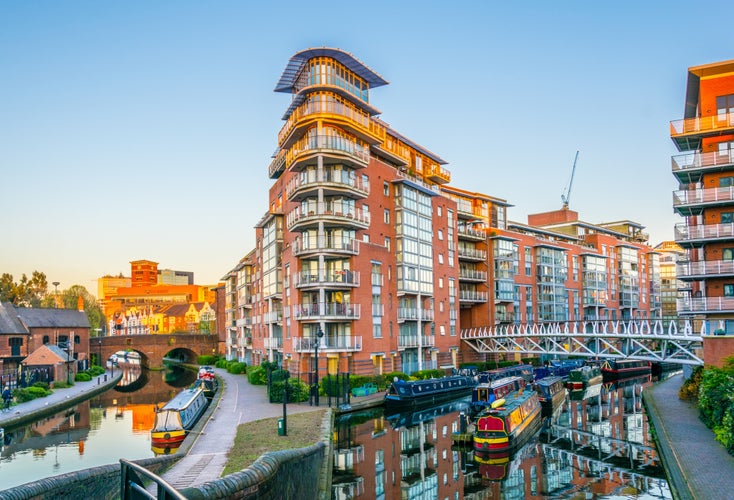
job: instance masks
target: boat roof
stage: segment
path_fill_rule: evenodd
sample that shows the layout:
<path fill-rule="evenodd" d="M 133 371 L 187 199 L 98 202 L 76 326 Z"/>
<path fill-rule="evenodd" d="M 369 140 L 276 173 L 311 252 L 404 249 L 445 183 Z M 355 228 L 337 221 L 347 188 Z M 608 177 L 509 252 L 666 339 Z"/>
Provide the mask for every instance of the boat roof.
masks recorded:
<path fill-rule="evenodd" d="M 190 403 L 198 397 L 198 394 L 203 391 L 199 388 L 188 388 L 179 393 L 175 397 L 165 404 L 161 411 L 172 410 L 180 410 L 187 407 Z"/>

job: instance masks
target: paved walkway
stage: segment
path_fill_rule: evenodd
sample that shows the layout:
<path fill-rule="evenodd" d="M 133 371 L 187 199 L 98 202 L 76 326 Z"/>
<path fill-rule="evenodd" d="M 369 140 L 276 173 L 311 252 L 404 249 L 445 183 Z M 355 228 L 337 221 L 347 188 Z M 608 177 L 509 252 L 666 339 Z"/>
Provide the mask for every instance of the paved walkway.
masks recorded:
<path fill-rule="evenodd" d="M 241 423 L 274 417 L 282 417 L 282 405 L 269 403 L 265 386 L 252 386 L 245 376 L 228 374 L 224 369 L 215 368 L 215 372 L 223 383 L 223 392 L 219 398 L 215 409 L 184 457 L 162 475 L 163 479 L 177 489 L 200 485 L 220 478 L 225 466 L 228 453 L 234 443 L 237 427 Z M 317 407 L 300 404 L 288 404 L 287 415 L 317 410 Z M 277 433 L 277 427 L 273 427 L 273 432 Z"/>
<path fill-rule="evenodd" d="M 645 393 L 650 418 L 658 435 L 659 450 L 668 475 L 668 481 L 675 498 L 679 500 L 696 499 L 725 499 L 734 498 L 734 456 L 729 455 L 720 443 L 716 442 L 713 432 L 700 421 L 697 407 L 693 404 L 678 398 L 678 391 L 682 384 L 682 375 L 677 375 L 648 389 Z"/>
<path fill-rule="evenodd" d="M 15 404 L 7 411 L 0 412 L 0 427 L 5 428 L 13 427 L 27 423 L 32 423 L 47 414 L 53 414 L 68 406 L 74 405 L 91 397 L 96 393 L 103 392 L 114 386 L 122 376 L 122 372 L 116 369 L 114 376 L 109 370 L 104 374 L 88 382 L 76 382 L 70 388 L 55 389 L 51 395 L 26 402 Z"/>

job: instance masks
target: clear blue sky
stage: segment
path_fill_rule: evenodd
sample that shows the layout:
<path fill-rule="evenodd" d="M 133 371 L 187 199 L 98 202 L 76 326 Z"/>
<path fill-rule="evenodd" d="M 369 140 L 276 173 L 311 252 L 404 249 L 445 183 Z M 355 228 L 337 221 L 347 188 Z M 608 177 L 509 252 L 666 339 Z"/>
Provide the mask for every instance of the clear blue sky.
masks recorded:
<path fill-rule="evenodd" d="M 673 237 L 673 224 L 683 221 L 672 210 L 672 192 L 676 187 L 669 160 L 676 151 L 669 136 L 669 121 L 682 118 L 687 67 L 733 59 L 729 2 L 650 2 L 628 1 L 604 2 L 462 2 L 424 1 L 324 2 L 3 0 L 0 4 L 0 271 L 19 277 L 39 269 L 64 289 L 78 283 L 96 294 L 96 278 L 106 274 L 129 273 L 130 260 L 151 259 L 161 267 L 194 272 L 198 284 L 215 283 L 254 246 L 254 225 L 265 213 L 270 182 L 267 171 L 290 96 L 272 92 L 291 54 L 310 47 L 329 46 L 347 50 L 391 83 L 371 92 L 371 100 L 394 129 L 446 159 L 455 186 L 503 198 L 510 202 L 509 219 L 525 223 L 528 213 L 559 209 L 576 150 L 580 152 L 570 205 L 586 221 L 594 223 L 630 219 L 645 225 L 653 245 Z"/>

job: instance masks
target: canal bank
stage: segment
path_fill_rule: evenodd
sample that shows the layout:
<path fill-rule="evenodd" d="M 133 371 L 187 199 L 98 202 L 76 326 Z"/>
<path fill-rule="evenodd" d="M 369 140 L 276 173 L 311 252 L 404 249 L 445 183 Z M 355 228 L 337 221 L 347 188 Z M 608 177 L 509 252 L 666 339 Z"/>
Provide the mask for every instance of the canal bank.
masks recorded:
<path fill-rule="evenodd" d="M 718 499 L 731 498 L 734 491 L 734 457 L 728 454 L 721 444 L 716 441 L 714 433 L 703 424 L 699 417 L 699 411 L 695 404 L 678 398 L 678 393 L 683 381 L 683 375 L 677 375 L 653 386 L 643 393 L 644 400 L 648 416 L 655 430 L 656 447 L 662 459 L 670 488 L 676 500 L 703 499 Z"/>

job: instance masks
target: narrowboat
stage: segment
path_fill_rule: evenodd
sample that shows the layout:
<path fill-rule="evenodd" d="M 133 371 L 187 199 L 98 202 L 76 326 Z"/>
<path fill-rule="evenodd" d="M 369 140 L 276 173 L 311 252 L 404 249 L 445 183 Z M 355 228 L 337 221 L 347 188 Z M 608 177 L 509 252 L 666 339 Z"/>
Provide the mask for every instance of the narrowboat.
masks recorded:
<path fill-rule="evenodd" d="M 478 417 L 474 435 L 474 452 L 495 453 L 511 452 L 518 449 L 532 437 L 540 428 L 542 422 L 541 415 L 541 406 L 536 392 L 531 390 L 524 390 L 512 395 L 504 401 L 503 405 L 488 409 Z"/>
<path fill-rule="evenodd" d="M 197 387 L 183 390 L 156 412 L 154 425 L 151 431 L 151 441 L 153 447 L 162 448 L 173 448 L 179 446 L 186 436 L 187 431 L 191 429 L 202 415 L 208 404 L 204 391 Z"/>
<path fill-rule="evenodd" d="M 218 382 L 213 370 L 209 367 L 202 367 L 198 373 L 197 379 L 194 385 L 201 388 L 208 399 L 212 399 L 218 388 Z"/>
<path fill-rule="evenodd" d="M 472 407 L 475 411 L 479 411 L 491 405 L 494 401 L 504 398 L 513 392 L 523 389 L 526 385 L 526 381 L 522 377 L 516 376 L 511 376 L 498 379 L 488 383 L 480 383 L 475 386 L 472 391 L 472 399 L 471 403 Z"/>
<path fill-rule="evenodd" d="M 490 383 L 495 380 L 513 376 L 518 376 L 524 378 L 526 382 L 531 383 L 535 378 L 533 366 L 528 364 L 520 364 L 479 372 L 477 376 L 479 383 Z"/>
<path fill-rule="evenodd" d="M 600 384 L 603 380 L 602 372 L 599 366 L 595 365 L 584 365 L 584 366 L 570 370 L 567 385 L 570 390 L 582 390 L 591 385 Z"/>
<path fill-rule="evenodd" d="M 580 360 L 552 360 L 545 365 L 534 368 L 535 380 L 539 380 L 548 376 L 559 376 L 563 378 L 567 378 L 571 370 L 581 367 L 584 363 Z"/>
<path fill-rule="evenodd" d="M 439 405 L 422 408 L 416 411 L 408 411 L 389 415 L 385 417 L 391 425 L 394 430 L 403 427 L 409 428 L 424 422 L 430 421 L 447 414 L 460 412 L 462 414 L 469 409 L 470 403 L 467 396 L 464 398 L 447 402 Z"/>
<path fill-rule="evenodd" d="M 555 410 L 565 401 L 567 391 L 566 390 L 563 377 L 559 376 L 549 376 L 538 380 L 533 386 L 534 390 L 538 393 L 543 415 L 548 416 L 552 415 Z"/>
<path fill-rule="evenodd" d="M 589 385 L 583 388 L 570 390 L 569 394 L 572 401 L 581 401 L 589 399 L 600 396 L 603 384 L 600 382 L 595 384 Z"/>
<path fill-rule="evenodd" d="M 474 377 L 463 375 L 452 375 L 446 377 L 434 379 L 411 381 L 404 381 L 396 378 L 387 391 L 384 400 L 386 412 L 398 412 L 422 406 L 431 406 L 470 395 L 476 383 Z"/>
<path fill-rule="evenodd" d="M 642 374 L 651 373 L 651 362 L 647 361 L 626 359 L 608 359 L 603 362 L 601 368 L 604 378 L 611 380 L 631 377 Z"/>

